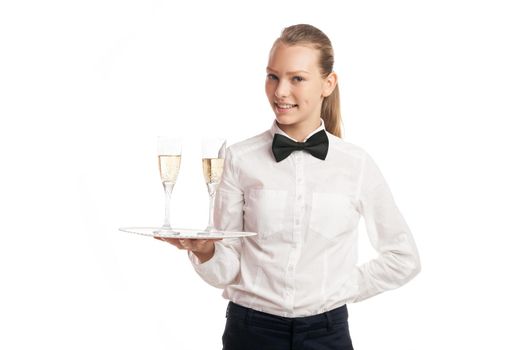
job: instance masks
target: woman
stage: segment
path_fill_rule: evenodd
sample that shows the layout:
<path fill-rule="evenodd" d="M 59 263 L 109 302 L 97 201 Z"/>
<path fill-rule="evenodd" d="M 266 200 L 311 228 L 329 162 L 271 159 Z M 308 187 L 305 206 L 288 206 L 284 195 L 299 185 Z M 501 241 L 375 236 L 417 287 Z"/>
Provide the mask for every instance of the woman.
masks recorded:
<path fill-rule="evenodd" d="M 412 279 L 420 270 L 419 256 L 411 233 L 396 205 L 388 186 L 375 162 L 362 148 L 341 139 L 341 123 L 337 74 L 332 70 L 334 59 L 331 43 L 324 33 L 310 25 L 299 24 L 285 28 L 271 49 L 267 68 L 266 93 L 276 118 L 270 130 L 228 148 L 223 177 L 216 196 L 215 225 L 218 229 L 257 232 L 257 236 L 242 239 L 200 240 L 165 239 L 170 243 L 187 250 L 197 273 L 209 284 L 224 289 L 223 296 L 229 300 L 223 343 L 225 350 L 251 349 L 353 349 L 348 329 L 346 304 L 359 301 L 400 286 Z M 379 253 L 377 258 L 357 267 L 357 228 L 361 215 L 365 220 L 367 232 L 373 245 Z"/>

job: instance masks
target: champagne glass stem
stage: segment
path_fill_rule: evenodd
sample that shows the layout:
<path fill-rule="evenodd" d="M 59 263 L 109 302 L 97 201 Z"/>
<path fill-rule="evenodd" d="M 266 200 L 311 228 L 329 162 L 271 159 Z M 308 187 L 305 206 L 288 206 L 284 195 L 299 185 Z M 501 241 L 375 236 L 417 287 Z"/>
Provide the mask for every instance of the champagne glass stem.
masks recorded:
<path fill-rule="evenodd" d="M 163 185 L 165 193 L 165 217 L 164 222 L 163 229 L 171 229 L 170 218 L 170 212 L 171 194 L 173 190 L 174 185 L 173 183 L 163 182 Z"/>
<path fill-rule="evenodd" d="M 210 194 L 209 205 L 209 216 L 208 225 L 206 229 L 206 231 L 211 231 L 213 228 L 213 220 L 214 210 L 215 194 L 211 195 Z"/>

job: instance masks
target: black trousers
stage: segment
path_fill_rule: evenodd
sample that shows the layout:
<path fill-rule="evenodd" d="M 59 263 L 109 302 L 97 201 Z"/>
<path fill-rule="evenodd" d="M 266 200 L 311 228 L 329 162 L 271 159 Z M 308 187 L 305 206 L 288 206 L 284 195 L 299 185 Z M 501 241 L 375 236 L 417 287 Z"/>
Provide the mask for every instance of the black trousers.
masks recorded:
<path fill-rule="evenodd" d="M 223 345 L 223 350 L 353 350 L 352 342 L 350 337 L 348 325 L 348 312 L 345 305 L 333 310 L 317 315 L 306 317 L 289 318 L 277 316 L 253 310 L 231 302 L 227 306 L 226 319 L 226 325 L 222 339 Z"/>

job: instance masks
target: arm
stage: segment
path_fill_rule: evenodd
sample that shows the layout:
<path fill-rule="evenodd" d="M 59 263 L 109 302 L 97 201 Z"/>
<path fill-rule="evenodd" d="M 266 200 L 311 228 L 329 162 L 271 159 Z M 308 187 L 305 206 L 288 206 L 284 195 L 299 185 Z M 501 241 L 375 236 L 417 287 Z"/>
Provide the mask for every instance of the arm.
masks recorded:
<path fill-rule="evenodd" d="M 189 258 L 197 273 L 209 284 L 218 288 L 223 288 L 234 281 L 238 276 L 240 269 L 240 258 L 241 240 L 237 238 L 233 239 L 225 239 L 215 242 L 213 255 L 203 256 L 198 256 L 191 252 L 188 252 Z M 216 193 L 214 211 L 214 222 L 217 229 L 222 230 L 243 231 L 243 212 L 244 200 L 243 193 L 240 188 L 237 171 L 230 149 L 228 149 L 226 153 L 222 178 Z"/>
<path fill-rule="evenodd" d="M 359 211 L 364 218 L 367 232 L 371 243 L 378 253 L 378 257 L 356 268 L 356 275 L 359 291 L 354 302 L 363 300 L 385 291 L 397 288 L 406 283 L 419 273 L 421 266 L 418 252 L 410 230 L 395 203 L 391 192 L 381 172 L 371 157 L 365 153 L 362 170 L 358 197 Z"/>

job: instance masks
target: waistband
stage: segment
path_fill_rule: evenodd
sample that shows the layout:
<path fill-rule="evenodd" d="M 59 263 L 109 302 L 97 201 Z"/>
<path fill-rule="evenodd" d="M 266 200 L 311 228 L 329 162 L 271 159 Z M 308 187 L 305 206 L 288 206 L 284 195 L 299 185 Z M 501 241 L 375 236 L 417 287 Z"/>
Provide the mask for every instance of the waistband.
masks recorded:
<path fill-rule="evenodd" d="M 242 319 L 246 324 L 255 325 L 266 328 L 287 330 L 291 328 L 309 330 L 323 328 L 331 328 L 334 324 L 347 323 L 348 319 L 348 312 L 346 304 L 337 308 L 317 315 L 289 318 L 270 314 L 251 309 L 229 301 L 225 317 L 230 318 Z"/>

